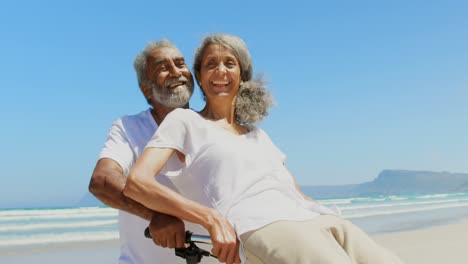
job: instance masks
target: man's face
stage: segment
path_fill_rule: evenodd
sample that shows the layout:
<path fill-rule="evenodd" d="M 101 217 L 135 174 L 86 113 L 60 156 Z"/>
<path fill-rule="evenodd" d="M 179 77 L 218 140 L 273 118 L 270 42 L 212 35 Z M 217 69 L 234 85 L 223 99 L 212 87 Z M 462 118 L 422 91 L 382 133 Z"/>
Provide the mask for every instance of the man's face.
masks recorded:
<path fill-rule="evenodd" d="M 147 60 L 147 65 L 146 74 L 148 82 L 147 85 L 151 92 L 152 98 L 159 103 L 167 107 L 175 108 L 185 106 L 188 102 L 193 92 L 194 84 L 192 75 L 186 64 L 184 59 L 180 51 L 174 48 L 167 47 L 163 47 L 153 50 Z"/>

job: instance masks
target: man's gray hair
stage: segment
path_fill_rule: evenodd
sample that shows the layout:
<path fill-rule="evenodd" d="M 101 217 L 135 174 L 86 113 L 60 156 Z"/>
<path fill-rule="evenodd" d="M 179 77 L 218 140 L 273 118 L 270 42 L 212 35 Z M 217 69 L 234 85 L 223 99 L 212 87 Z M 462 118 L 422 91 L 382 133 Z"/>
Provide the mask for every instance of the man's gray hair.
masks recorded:
<path fill-rule="evenodd" d="M 140 88 L 142 84 L 146 84 L 147 82 L 146 70 L 147 68 L 147 59 L 150 55 L 153 50 L 164 47 L 172 48 L 177 49 L 177 47 L 170 42 L 170 41 L 166 39 L 163 39 L 159 41 L 150 41 L 145 47 L 137 56 L 134 61 L 134 68 L 137 74 L 138 82 Z"/>
<path fill-rule="evenodd" d="M 203 53 L 206 47 L 211 44 L 218 44 L 230 48 L 235 56 L 240 66 L 241 74 L 241 82 L 236 99 L 235 108 L 235 118 L 238 123 L 244 125 L 252 125 L 261 121 L 267 115 L 269 110 L 274 104 L 274 102 L 270 92 L 266 89 L 266 83 L 263 79 L 262 75 L 257 76 L 253 81 L 252 77 L 253 73 L 253 68 L 250 55 L 247 46 L 241 38 L 227 34 L 220 33 L 216 34 L 212 34 L 205 37 L 201 44 L 197 49 L 195 55 L 193 68 L 196 75 L 197 82 L 200 84 L 200 79 L 199 81 Z M 204 98 L 205 96 L 203 90 L 202 91 Z"/>

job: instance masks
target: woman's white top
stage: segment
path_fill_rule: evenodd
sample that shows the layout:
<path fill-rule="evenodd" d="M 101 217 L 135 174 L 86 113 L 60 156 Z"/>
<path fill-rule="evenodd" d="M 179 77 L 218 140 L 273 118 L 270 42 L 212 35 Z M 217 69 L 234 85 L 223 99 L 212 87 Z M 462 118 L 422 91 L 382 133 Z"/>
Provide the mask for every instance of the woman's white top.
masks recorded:
<path fill-rule="evenodd" d="M 187 173 L 176 173 L 171 178 L 170 173 L 166 173 L 182 195 L 208 207 L 215 208 L 229 220 L 239 236 L 246 232 L 260 228 L 276 221 L 284 220 L 303 221 L 314 218 L 320 214 L 335 214 L 331 210 L 316 203 L 305 200 L 295 187 L 294 180 L 284 165 L 286 157 L 272 142 L 266 133 L 259 128 L 253 127 L 248 133 L 241 135 L 236 135 L 216 125 L 213 121 L 207 120 L 191 109 L 176 109 L 167 116 L 146 147 L 170 148 L 175 149 L 185 154 L 185 166 L 181 166 Z"/>

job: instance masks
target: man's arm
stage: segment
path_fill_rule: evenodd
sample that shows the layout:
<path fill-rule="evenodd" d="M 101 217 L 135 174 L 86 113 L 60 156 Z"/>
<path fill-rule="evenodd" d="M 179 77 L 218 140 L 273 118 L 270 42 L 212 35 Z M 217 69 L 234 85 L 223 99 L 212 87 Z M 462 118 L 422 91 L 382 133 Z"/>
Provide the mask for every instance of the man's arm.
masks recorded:
<path fill-rule="evenodd" d="M 153 213 L 154 212 L 137 202 L 123 195 L 121 191 L 125 184 L 126 178 L 123 174 L 123 170 L 119 164 L 113 160 L 108 158 L 102 158 L 97 163 L 93 172 L 89 187 L 89 191 L 102 202 L 110 207 L 126 211 L 133 214 L 150 221 Z"/>
<path fill-rule="evenodd" d="M 159 246 L 172 248 L 177 247 L 184 247 L 183 243 L 176 244 L 176 241 L 184 241 L 185 233 L 185 227 L 183 221 L 175 217 L 156 212 L 133 200 L 123 195 L 122 190 L 126 182 L 126 178 L 123 174 L 123 169 L 118 163 L 111 159 L 107 158 L 102 158 L 97 163 L 93 172 L 89 186 L 89 191 L 97 198 L 105 204 L 110 207 L 122 210 L 138 216 L 149 221 L 150 221 L 150 232 L 154 242 Z"/>

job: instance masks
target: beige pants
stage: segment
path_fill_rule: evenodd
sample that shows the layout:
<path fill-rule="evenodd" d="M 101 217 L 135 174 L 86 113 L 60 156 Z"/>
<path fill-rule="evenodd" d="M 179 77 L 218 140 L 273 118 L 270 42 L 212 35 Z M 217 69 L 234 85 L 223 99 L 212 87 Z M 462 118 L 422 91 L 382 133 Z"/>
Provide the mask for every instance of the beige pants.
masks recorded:
<path fill-rule="evenodd" d="M 276 222 L 257 230 L 245 233 L 240 237 L 244 246 L 245 253 L 250 264 L 255 264 L 259 263 L 266 264 L 398 264 L 403 263 L 396 256 L 384 248 L 378 245 L 366 234 L 356 226 L 349 221 L 335 216 L 327 215 L 322 215 L 314 219 L 305 222 L 283 221 Z"/>

